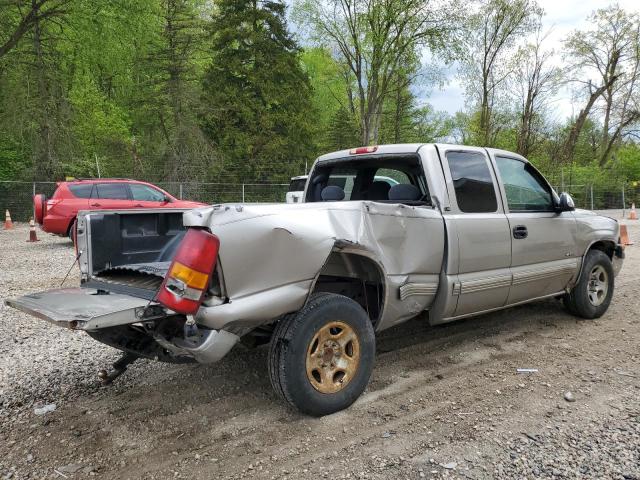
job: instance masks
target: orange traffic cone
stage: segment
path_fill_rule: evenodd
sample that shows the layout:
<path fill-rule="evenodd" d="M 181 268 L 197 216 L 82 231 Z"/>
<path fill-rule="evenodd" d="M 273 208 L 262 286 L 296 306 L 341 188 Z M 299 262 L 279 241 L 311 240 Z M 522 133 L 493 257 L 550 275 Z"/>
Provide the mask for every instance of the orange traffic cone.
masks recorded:
<path fill-rule="evenodd" d="M 632 203 L 632 206 L 629 215 L 629 219 L 632 220 L 638 220 L 638 218 L 635 207 L 635 203 Z"/>
<path fill-rule="evenodd" d="M 26 242 L 36 242 L 40 240 L 37 237 L 35 225 L 33 218 L 31 218 L 29 223 L 30 227 L 29 238 Z"/>
<path fill-rule="evenodd" d="M 5 230 L 12 229 L 13 227 L 13 222 L 12 222 L 9 210 L 7 208 L 5 215 L 5 219 L 4 228 Z"/>
<path fill-rule="evenodd" d="M 623 245 L 627 246 L 629 245 L 633 245 L 633 243 L 630 238 L 628 232 L 627 226 L 625 224 L 621 224 L 620 227 L 620 240 L 622 244 Z"/>

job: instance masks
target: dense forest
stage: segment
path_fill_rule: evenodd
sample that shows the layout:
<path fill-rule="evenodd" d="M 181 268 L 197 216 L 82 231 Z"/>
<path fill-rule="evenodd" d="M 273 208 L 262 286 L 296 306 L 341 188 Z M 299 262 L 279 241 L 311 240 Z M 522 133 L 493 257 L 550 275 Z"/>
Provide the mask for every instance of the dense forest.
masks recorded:
<path fill-rule="evenodd" d="M 281 182 L 302 173 L 318 154 L 347 147 L 387 143 L 445 141 L 504 148 L 524 154 L 555 180 L 561 169 L 579 182 L 640 181 L 640 21 L 637 15 L 613 5 L 596 11 L 563 41 L 561 51 L 551 50 L 543 24 L 544 13 L 534 0 L 478 0 L 474 2 L 427 0 L 302 0 L 288 2 L 269 0 L 0 0 L 0 179 L 47 180 L 78 176 L 125 176 L 152 180 Z M 452 72 L 466 89 L 465 110 L 452 115 L 432 109 L 427 93 L 451 80 L 445 72 Z M 576 115 L 563 119 L 554 114 L 554 96 L 562 88 L 572 93 Z"/>

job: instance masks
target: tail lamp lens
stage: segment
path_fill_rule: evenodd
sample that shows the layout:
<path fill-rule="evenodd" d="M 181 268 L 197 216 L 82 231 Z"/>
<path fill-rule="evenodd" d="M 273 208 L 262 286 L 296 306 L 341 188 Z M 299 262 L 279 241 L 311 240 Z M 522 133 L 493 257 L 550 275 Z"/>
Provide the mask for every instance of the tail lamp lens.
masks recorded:
<path fill-rule="evenodd" d="M 55 200 L 48 200 L 45 202 L 47 211 L 51 210 L 55 205 L 59 204 L 62 200 L 61 199 L 57 199 Z"/>
<path fill-rule="evenodd" d="M 219 239 L 214 235 L 204 230 L 194 229 L 189 229 L 179 246 L 176 254 L 156 298 L 158 302 L 176 312 L 186 314 L 192 314 L 196 313 L 208 288 L 210 278 L 214 269 L 219 249 Z"/>

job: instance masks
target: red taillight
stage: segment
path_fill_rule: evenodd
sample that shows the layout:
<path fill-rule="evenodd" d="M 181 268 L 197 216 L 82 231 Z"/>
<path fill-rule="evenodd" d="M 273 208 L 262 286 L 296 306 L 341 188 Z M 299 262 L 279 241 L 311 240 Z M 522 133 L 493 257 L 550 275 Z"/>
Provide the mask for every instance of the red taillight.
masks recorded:
<path fill-rule="evenodd" d="M 361 147 L 355 148 L 350 150 L 349 154 L 362 154 L 373 153 L 377 151 L 378 147 L 376 146 L 370 146 L 366 147 Z"/>
<path fill-rule="evenodd" d="M 52 200 L 48 200 L 45 202 L 46 206 L 46 210 L 47 212 L 51 210 L 55 205 L 59 204 L 62 200 L 63 199 L 50 199 Z"/>
<path fill-rule="evenodd" d="M 197 312 L 203 297 L 208 288 L 211 275 L 215 266 L 219 248 L 219 238 L 205 230 L 189 229 L 181 243 L 156 297 L 158 302 L 176 312 L 186 314 L 193 314 Z"/>

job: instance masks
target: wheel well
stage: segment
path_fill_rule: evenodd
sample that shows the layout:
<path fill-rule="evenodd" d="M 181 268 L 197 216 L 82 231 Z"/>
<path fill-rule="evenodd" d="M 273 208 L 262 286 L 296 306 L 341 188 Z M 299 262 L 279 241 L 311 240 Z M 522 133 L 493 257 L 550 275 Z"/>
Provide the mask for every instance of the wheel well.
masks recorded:
<path fill-rule="evenodd" d="M 74 217 L 70 222 L 66 230 L 66 234 L 64 235 L 68 236 L 70 235 L 71 229 L 73 225 L 76 220 L 76 217 Z"/>
<path fill-rule="evenodd" d="M 359 303 L 368 314 L 373 324 L 377 323 L 382 312 L 384 300 L 384 276 L 378 264 L 373 260 L 363 255 L 333 251 L 319 274 L 312 293 L 321 292 L 337 293 L 352 299 Z"/>
<path fill-rule="evenodd" d="M 588 251 L 593 250 L 599 250 L 603 252 L 612 260 L 614 254 L 615 248 L 615 243 L 610 241 L 597 241 L 589 247 Z"/>

